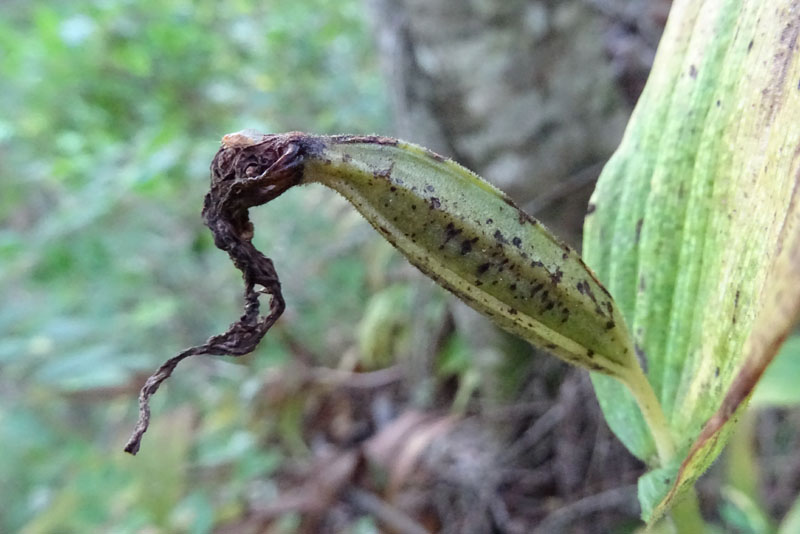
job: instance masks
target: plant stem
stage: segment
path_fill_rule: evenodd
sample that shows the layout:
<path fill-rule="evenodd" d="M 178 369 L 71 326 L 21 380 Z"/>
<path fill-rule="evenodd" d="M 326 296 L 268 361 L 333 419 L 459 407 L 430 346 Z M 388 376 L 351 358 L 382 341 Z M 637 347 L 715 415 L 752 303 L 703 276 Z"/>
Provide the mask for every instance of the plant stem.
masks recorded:
<path fill-rule="evenodd" d="M 636 366 L 627 376 L 626 384 L 636 400 L 653 437 L 655 443 L 661 467 L 668 465 L 675 455 L 675 446 L 672 435 L 661 405 L 651 385 L 640 366 Z M 702 534 L 707 532 L 707 525 L 701 515 L 696 492 L 694 488 L 688 488 L 683 495 L 671 508 L 670 515 L 676 534 Z"/>
<path fill-rule="evenodd" d="M 675 454 L 675 447 L 669 426 L 660 403 L 646 376 L 640 367 L 636 366 L 627 376 L 625 382 L 635 399 L 640 409 L 654 440 L 659 460 L 661 466 L 666 466 Z"/>
<path fill-rule="evenodd" d="M 677 534 L 702 534 L 707 532 L 707 525 L 701 516 L 697 495 L 694 488 L 689 488 L 684 494 L 672 507 L 670 511 L 670 515 Z"/>
<path fill-rule="evenodd" d="M 725 477 L 727 484 L 746 495 L 763 510 L 767 509 L 761 501 L 758 488 L 760 479 L 759 467 L 754 450 L 756 443 L 756 423 L 757 419 L 755 410 L 746 410 L 742 415 L 736 429 L 732 434 L 726 450 L 725 463 Z"/>

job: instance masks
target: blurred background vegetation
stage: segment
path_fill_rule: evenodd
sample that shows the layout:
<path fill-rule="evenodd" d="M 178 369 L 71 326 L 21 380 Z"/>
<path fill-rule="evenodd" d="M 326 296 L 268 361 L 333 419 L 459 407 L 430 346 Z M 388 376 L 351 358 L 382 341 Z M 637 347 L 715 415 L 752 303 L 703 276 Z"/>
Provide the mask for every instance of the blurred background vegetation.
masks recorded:
<path fill-rule="evenodd" d="M 604 9 L 606 2 L 480 2 L 401 0 L 230 0 L 111 0 L 0 2 L 0 412 L 0 533 L 146 533 L 377 532 L 391 524 L 396 532 L 559 532 L 631 531 L 636 526 L 635 481 L 642 466 L 622 449 L 602 422 L 587 377 L 495 330 L 406 265 L 342 200 L 319 188 L 296 189 L 253 214 L 257 246 L 275 260 L 289 308 L 255 353 L 240 359 L 198 357 L 184 362 L 153 400 L 154 421 L 136 458 L 121 453 L 136 416 L 136 396 L 145 378 L 166 358 L 223 330 L 240 314 L 241 280 L 225 254 L 216 249 L 198 214 L 208 185 L 208 166 L 223 134 L 249 127 L 266 132 L 373 133 L 400 135 L 463 161 L 503 187 L 574 244 L 593 179 L 614 147 L 647 72 L 669 2 L 630 2 L 624 12 Z M 796 412 L 780 412 L 759 428 L 774 459 L 770 513 L 782 513 L 797 480 L 776 475 L 779 463 L 799 440 Z"/>
<path fill-rule="evenodd" d="M 249 126 L 265 131 L 375 132 L 387 130 L 390 117 L 360 1 L 286 1 L 84 0 L 76 2 L 3 2 L 0 6 L 0 162 L 0 286 L 4 304 L 0 310 L 0 532 L 208 532 L 213 524 L 238 515 L 242 496 L 247 491 L 271 492 L 269 487 L 253 488 L 248 483 L 271 472 L 281 463 L 282 449 L 259 446 L 259 438 L 274 431 L 275 420 L 255 418 L 249 407 L 266 370 L 286 362 L 291 352 L 276 334 L 245 365 L 211 358 L 187 363 L 181 378 L 166 386 L 154 409 L 160 414 L 144 451 L 135 459 L 119 453 L 135 416 L 135 395 L 144 378 L 166 357 L 223 329 L 239 315 L 239 278 L 224 254 L 217 250 L 198 215 L 208 183 L 208 166 L 223 134 Z M 336 327 L 336 321 L 358 325 L 371 288 L 359 246 L 372 237 L 364 223 L 330 196 L 311 190 L 308 195 L 289 195 L 257 217 L 259 246 L 277 255 L 291 309 L 282 326 L 308 349 L 333 365 L 354 342 L 355 331 Z"/>

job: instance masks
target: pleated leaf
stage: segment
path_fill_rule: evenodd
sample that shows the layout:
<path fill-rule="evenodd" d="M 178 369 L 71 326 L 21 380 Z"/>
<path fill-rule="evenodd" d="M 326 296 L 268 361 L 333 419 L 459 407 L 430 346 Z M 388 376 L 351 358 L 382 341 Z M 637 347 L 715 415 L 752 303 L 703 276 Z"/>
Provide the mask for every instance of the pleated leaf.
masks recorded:
<path fill-rule="evenodd" d="M 719 454 L 737 414 L 794 323 L 800 296 L 800 254 L 798 211 L 800 156 L 800 60 L 797 55 L 800 26 L 800 6 L 790 0 L 678 0 L 674 4 L 651 74 L 621 144 L 603 172 L 591 202 L 585 226 L 584 257 L 613 294 L 630 327 L 638 355 L 664 408 L 679 453 L 674 463 L 645 476 L 639 487 L 644 519 L 659 517 L 681 490 L 691 485 Z M 636 456 L 652 463 L 655 445 L 633 401 L 620 384 L 599 374 L 592 378 L 600 404 L 613 431 Z"/>

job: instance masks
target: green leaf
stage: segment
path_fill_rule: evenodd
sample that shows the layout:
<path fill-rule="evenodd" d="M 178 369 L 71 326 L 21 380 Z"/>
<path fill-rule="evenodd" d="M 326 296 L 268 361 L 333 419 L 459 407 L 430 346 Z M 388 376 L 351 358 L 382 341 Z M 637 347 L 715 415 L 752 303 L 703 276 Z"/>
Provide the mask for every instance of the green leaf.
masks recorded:
<path fill-rule="evenodd" d="M 653 509 L 653 505 L 658 502 L 658 498 L 662 495 L 666 493 L 674 482 L 678 467 L 678 465 L 667 467 L 652 470 L 638 479 L 638 489 L 639 499 L 642 504 L 642 515 L 646 517 L 652 515 Z"/>
<path fill-rule="evenodd" d="M 604 170 L 591 203 L 585 226 L 584 257 L 613 294 L 634 335 L 635 346 L 668 419 L 682 464 L 668 486 L 640 494 L 644 518 L 652 521 L 662 514 L 682 489 L 688 488 L 719 454 L 739 410 L 797 318 L 800 253 L 798 238 L 797 146 L 800 139 L 800 62 L 795 54 L 800 26 L 788 0 L 765 3 L 754 0 L 708 0 L 675 3 L 647 86 L 637 106 L 620 147 Z M 605 377 L 593 376 L 597 396 L 611 427 L 633 454 L 648 461 L 653 456 L 653 443 L 629 395 Z"/>

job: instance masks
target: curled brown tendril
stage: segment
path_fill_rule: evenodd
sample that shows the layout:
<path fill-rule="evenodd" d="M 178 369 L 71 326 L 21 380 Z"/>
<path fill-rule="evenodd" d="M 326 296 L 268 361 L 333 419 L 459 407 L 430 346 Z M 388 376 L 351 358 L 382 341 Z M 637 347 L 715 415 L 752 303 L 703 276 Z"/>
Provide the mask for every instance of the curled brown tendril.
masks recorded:
<path fill-rule="evenodd" d="M 211 187 L 205 198 L 202 214 L 205 223 L 213 233 L 215 245 L 228 253 L 236 268 L 242 272 L 245 288 L 244 314 L 227 331 L 209 338 L 204 344 L 186 349 L 163 364 L 147 380 L 139 393 L 139 419 L 124 450 L 135 455 L 139 450 L 142 437 L 149 425 L 150 417 L 149 399 L 172 373 L 180 361 L 191 356 L 205 354 L 240 356 L 252 352 L 266 333 L 279 318 L 285 307 L 279 279 L 272 262 L 252 245 L 253 229 L 247 209 L 270 201 L 301 181 L 304 155 L 315 148 L 314 143 L 300 132 L 280 135 L 249 136 L 244 134 L 233 134 L 224 138 L 222 147 L 215 156 L 211 165 Z M 262 293 L 270 296 L 269 313 L 261 317 L 259 297 Z"/>

